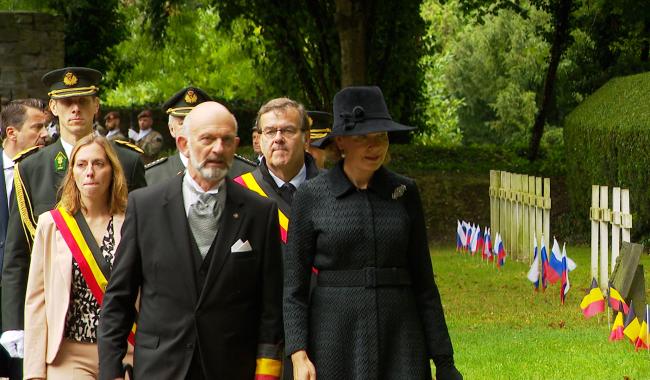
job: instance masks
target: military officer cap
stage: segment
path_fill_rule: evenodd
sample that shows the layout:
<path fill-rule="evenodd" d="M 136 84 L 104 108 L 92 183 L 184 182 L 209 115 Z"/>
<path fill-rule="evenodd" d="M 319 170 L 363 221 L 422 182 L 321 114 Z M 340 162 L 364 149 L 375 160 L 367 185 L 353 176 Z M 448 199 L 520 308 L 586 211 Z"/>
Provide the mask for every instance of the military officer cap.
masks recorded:
<path fill-rule="evenodd" d="M 199 88 L 190 86 L 179 91 L 166 101 L 162 106 L 163 111 L 174 116 L 184 117 L 196 106 L 201 103 L 212 100 L 209 95 Z"/>
<path fill-rule="evenodd" d="M 307 111 L 308 119 L 310 126 L 310 145 L 316 147 L 320 147 L 320 143 L 331 131 L 332 120 L 332 116 L 330 113 L 319 111 Z"/>
<path fill-rule="evenodd" d="M 57 99 L 80 96 L 95 96 L 99 90 L 99 84 L 102 78 L 102 73 L 94 69 L 82 67 L 67 67 L 60 69 L 54 70 L 47 73 L 42 77 L 42 81 L 49 90 L 48 95 L 51 99 Z"/>

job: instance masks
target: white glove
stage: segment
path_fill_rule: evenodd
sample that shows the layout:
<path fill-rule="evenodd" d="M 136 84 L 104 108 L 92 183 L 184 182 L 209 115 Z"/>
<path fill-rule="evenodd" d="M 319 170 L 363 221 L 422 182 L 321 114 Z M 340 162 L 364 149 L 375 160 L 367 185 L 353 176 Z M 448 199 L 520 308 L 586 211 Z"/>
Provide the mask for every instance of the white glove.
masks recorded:
<path fill-rule="evenodd" d="M 128 137 L 133 140 L 136 141 L 138 141 L 139 133 L 132 129 L 129 129 L 128 132 Z"/>
<path fill-rule="evenodd" d="M 12 358 L 24 358 L 24 330 L 10 330 L 3 333 L 0 337 L 0 344 L 2 345 Z"/>

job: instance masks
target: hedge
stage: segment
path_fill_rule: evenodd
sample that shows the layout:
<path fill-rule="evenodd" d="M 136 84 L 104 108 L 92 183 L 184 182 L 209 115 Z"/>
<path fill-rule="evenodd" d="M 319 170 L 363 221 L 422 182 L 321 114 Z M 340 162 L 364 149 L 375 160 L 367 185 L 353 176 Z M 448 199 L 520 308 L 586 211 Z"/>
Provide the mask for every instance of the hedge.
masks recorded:
<path fill-rule="evenodd" d="M 630 206 L 633 216 L 632 236 L 635 241 L 646 240 L 650 237 L 650 98 L 650 72 L 612 79 L 584 101 L 565 119 L 564 130 L 564 138 L 567 161 L 567 183 L 571 211 L 577 216 L 576 221 L 583 221 L 588 224 L 592 184 L 630 188 Z"/>

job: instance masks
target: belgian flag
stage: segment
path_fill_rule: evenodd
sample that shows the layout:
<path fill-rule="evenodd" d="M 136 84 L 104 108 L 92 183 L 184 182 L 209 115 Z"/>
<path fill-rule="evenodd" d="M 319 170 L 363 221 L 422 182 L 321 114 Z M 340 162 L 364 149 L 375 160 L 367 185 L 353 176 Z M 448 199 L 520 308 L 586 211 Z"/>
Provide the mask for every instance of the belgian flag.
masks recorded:
<path fill-rule="evenodd" d="M 624 323 L 624 313 L 621 306 L 618 312 L 614 321 L 609 338 L 610 341 L 622 340 L 624 336 L 624 332 L 623 331 L 625 326 Z"/>
<path fill-rule="evenodd" d="M 590 290 L 585 296 L 581 302 L 580 307 L 586 319 L 595 315 L 604 311 L 605 307 L 605 298 L 597 283 L 595 278 L 593 278 Z"/>
<path fill-rule="evenodd" d="M 646 305 L 645 317 L 641 324 L 640 330 L 635 345 L 636 350 L 641 349 L 650 349 L 650 338 L 649 334 L 650 316 L 650 309 L 648 305 Z"/>
<path fill-rule="evenodd" d="M 610 282 L 608 292 L 608 303 L 611 308 L 616 311 L 623 311 L 626 315 L 629 309 L 624 299 L 618 291 L 613 287 Z"/>
<path fill-rule="evenodd" d="M 632 301 L 629 308 L 629 312 L 627 315 L 625 320 L 624 335 L 628 337 L 632 344 L 636 344 L 636 341 L 639 336 L 641 326 L 635 314 L 635 313 Z"/>

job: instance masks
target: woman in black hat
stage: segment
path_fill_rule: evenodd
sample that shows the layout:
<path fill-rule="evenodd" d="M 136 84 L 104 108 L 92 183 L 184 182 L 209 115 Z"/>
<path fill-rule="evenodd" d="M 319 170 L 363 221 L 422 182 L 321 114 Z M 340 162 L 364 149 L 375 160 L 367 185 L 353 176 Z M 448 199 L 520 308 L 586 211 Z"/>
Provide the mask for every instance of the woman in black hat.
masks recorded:
<path fill-rule="evenodd" d="M 306 182 L 296 193 L 289 229 L 288 249 L 285 258 L 284 310 L 287 355 L 291 355 L 295 379 L 366 379 L 431 379 L 430 358 L 435 362 L 437 379 L 463 379 L 454 366 L 452 344 L 448 333 L 438 290 L 434 281 L 419 191 L 413 180 L 391 172 L 382 166 L 388 150 L 388 132 L 414 129 L 394 122 L 390 117 L 379 87 L 352 87 L 341 90 L 334 98 L 334 123 L 332 131 L 324 143 L 334 142 L 341 152 L 343 159 L 325 174 Z M 317 273 L 317 286 L 310 292 L 310 274 Z"/>

